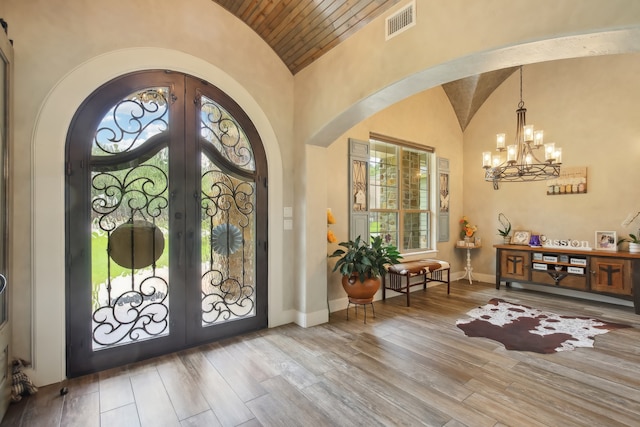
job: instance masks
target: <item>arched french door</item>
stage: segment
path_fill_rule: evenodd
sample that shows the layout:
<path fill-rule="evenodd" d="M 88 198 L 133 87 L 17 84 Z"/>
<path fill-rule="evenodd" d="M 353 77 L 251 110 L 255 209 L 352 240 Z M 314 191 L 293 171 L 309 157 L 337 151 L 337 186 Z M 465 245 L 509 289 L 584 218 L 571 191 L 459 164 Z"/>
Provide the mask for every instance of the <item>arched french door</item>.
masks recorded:
<path fill-rule="evenodd" d="M 81 106 L 74 117 L 67 138 L 66 189 L 67 283 L 66 290 L 67 376 L 72 377 L 135 361 L 267 326 L 267 165 L 262 143 L 254 126 L 238 105 L 220 90 L 191 76 L 166 71 L 145 71 L 119 77 L 98 88 Z"/>

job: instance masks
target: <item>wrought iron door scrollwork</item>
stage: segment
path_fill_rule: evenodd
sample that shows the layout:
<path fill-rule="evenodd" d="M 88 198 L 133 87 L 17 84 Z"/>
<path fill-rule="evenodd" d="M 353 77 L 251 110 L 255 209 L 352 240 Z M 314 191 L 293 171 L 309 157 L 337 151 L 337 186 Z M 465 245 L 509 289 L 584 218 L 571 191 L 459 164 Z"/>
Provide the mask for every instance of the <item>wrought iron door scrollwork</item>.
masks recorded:
<path fill-rule="evenodd" d="M 157 269 L 156 263 L 165 250 L 163 227 L 168 228 L 168 149 L 159 138 L 168 127 L 167 88 L 151 88 L 131 95 L 116 104 L 103 119 L 95 134 L 92 152 L 92 173 L 91 180 L 93 233 L 106 234 L 107 240 L 106 262 L 100 261 L 96 265 L 106 265 L 106 283 L 94 283 L 92 346 L 97 350 L 111 346 L 150 338 L 168 333 L 169 325 L 168 295 L 168 268 Z M 127 270 L 123 273 L 113 273 L 119 265 Z"/>
<path fill-rule="evenodd" d="M 234 119 L 217 103 L 205 97 L 201 97 L 201 133 L 204 138 L 211 143 L 223 157 L 234 165 L 246 170 L 255 170 L 255 164 L 253 152 L 250 144 L 243 131 Z"/>
<path fill-rule="evenodd" d="M 252 239 L 244 237 L 245 233 L 252 234 L 253 223 L 255 184 L 238 180 L 218 170 L 208 170 L 202 174 L 202 189 L 201 202 L 203 221 L 207 223 L 211 242 L 208 255 L 208 261 L 203 269 L 202 282 L 202 314 L 203 324 L 211 324 L 241 317 L 255 314 L 255 281 L 252 268 L 253 254 L 248 252 L 253 250 Z"/>
<path fill-rule="evenodd" d="M 156 221 L 166 212 L 168 205 L 168 175 L 159 166 L 143 164 L 126 171 L 102 172 L 96 173 L 92 179 L 92 187 L 95 195 L 92 202 L 92 208 L 98 228 L 108 234 L 106 297 L 94 299 L 99 304 L 93 314 L 93 338 L 96 348 L 152 337 L 168 332 L 168 283 L 166 277 L 161 277 L 156 268 L 156 262 L 164 249 L 164 237 L 156 235 L 159 231 Z M 131 268 L 128 277 L 112 277 L 111 270 L 112 252 L 116 247 L 111 237 L 127 225 L 132 225 L 129 252 L 123 256 L 118 257 L 118 264 Z M 136 239 L 133 233 L 135 224 L 151 228 L 152 237 L 144 239 Z M 130 290 L 123 288 L 123 281 L 130 280 Z M 139 269 L 148 265 L 149 260 L 151 265 L 151 271 Z M 130 264 L 126 260 L 126 256 L 131 256 Z M 135 247 L 142 244 L 146 247 Z M 162 245 L 158 240 L 162 237 Z M 127 239 L 126 234 L 122 238 Z"/>
<path fill-rule="evenodd" d="M 111 155 L 126 152 L 145 142 L 149 138 L 168 129 L 168 105 L 166 97 L 168 92 L 168 88 L 153 88 L 135 93 L 119 102 L 108 112 L 95 134 L 92 155 Z"/>
<path fill-rule="evenodd" d="M 168 284 L 166 280 L 157 276 L 148 276 L 137 286 L 138 290 L 133 290 L 120 294 L 107 305 L 99 308 L 93 313 L 94 326 L 93 331 L 93 340 L 99 346 L 108 346 L 124 342 L 128 342 L 160 335 L 168 331 L 168 308 L 166 303 L 168 296 Z"/>

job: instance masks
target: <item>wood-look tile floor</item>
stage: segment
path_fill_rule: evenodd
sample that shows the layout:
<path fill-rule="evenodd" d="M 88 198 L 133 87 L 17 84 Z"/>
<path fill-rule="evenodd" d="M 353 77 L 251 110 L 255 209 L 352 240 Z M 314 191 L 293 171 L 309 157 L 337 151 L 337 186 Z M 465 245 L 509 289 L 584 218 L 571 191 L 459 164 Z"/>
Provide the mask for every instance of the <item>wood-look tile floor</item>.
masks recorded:
<path fill-rule="evenodd" d="M 640 426 L 640 317 L 630 308 L 513 289 L 495 290 L 492 284 L 453 282 L 450 296 L 443 285 L 412 293 L 412 306 L 408 309 L 402 296 L 375 303 L 376 316 L 363 325 L 361 308 L 356 319 L 352 308 L 347 322 L 345 310 L 331 314 L 329 323 L 307 329 L 290 324 L 41 388 L 37 394 L 11 406 L 0 426 L 34 427 L 55 426 L 184 426 L 417 426 Z M 597 336 L 595 347 L 546 355 L 505 350 L 501 344 L 485 338 L 467 338 L 455 324 L 466 312 L 495 296 L 557 313 L 590 316 L 634 326 Z M 69 394 L 60 397 L 59 389 L 68 386 Z"/>

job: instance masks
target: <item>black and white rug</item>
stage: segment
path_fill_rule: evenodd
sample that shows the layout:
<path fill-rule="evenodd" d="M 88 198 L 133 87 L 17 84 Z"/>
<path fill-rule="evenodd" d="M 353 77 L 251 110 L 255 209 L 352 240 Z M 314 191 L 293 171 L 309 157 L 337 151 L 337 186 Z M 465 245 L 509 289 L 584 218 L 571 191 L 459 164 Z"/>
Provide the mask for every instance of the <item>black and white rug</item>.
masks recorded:
<path fill-rule="evenodd" d="M 456 325 L 470 337 L 484 337 L 500 342 L 509 350 L 529 351 L 544 354 L 562 351 L 573 350 L 577 347 L 593 347 L 595 336 L 617 329 L 631 327 L 626 325 L 607 322 L 592 318 L 582 317 L 563 316 L 550 312 L 546 312 L 522 305 L 511 303 L 501 299 L 494 298 L 490 300 L 488 304 L 471 310 L 467 314 L 470 318 L 457 320 Z"/>

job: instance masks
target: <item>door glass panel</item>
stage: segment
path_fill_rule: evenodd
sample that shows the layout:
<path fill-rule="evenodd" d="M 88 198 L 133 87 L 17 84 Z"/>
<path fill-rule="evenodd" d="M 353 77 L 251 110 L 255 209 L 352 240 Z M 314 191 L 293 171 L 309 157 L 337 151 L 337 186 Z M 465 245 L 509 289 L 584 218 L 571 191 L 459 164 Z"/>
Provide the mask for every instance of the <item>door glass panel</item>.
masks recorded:
<path fill-rule="evenodd" d="M 244 137 L 237 139 L 238 143 L 234 146 L 220 144 L 228 138 L 211 137 L 218 134 L 212 131 L 213 125 L 211 119 L 217 119 L 226 114 L 218 105 L 204 97 L 203 104 L 201 136 L 206 136 L 201 156 L 201 212 L 202 272 L 202 325 L 207 326 L 248 317 L 255 316 L 256 304 L 255 251 L 255 182 L 224 172 L 216 164 L 211 150 L 207 149 L 207 145 L 212 144 L 217 150 L 222 149 L 225 159 L 244 169 L 254 167 L 253 155 Z M 233 118 L 227 116 L 222 120 L 218 120 L 217 129 L 224 128 L 227 136 L 231 134 L 238 136 L 244 134 Z"/>
<path fill-rule="evenodd" d="M 124 98 L 106 114 L 98 127 L 92 148 L 91 191 L 91 225 L 92 333 L 94 350 L 140 341 L 169 334 L 169 283 L 168 249 L 169 223 L 168 200 L 169 153 L 166 140 L 160 138 L 168 128 L 167 88 L 152 88 Z"/>
<path fill-rule="evenodd" d="M 130 151 L 139 147 L 151 137 L 159 134 L 168 129 L 168 109 L 167 100 L 168 88 L 151 88 L 134 93 L 117 103 L 103 118 L 96 132 L 92 148 L 92 156 L 106 156 Z"/>
<path fill-rule="evenodd" d="M 219 154 L 234 165 L 248 171 L 255 171 L 255 161 L 253 151 L 249 142 L 243 130 L 232 116 L 223 108 L 219 104 L 204 96 L 201 96 L 201 136 L 213 146 Z"/>

